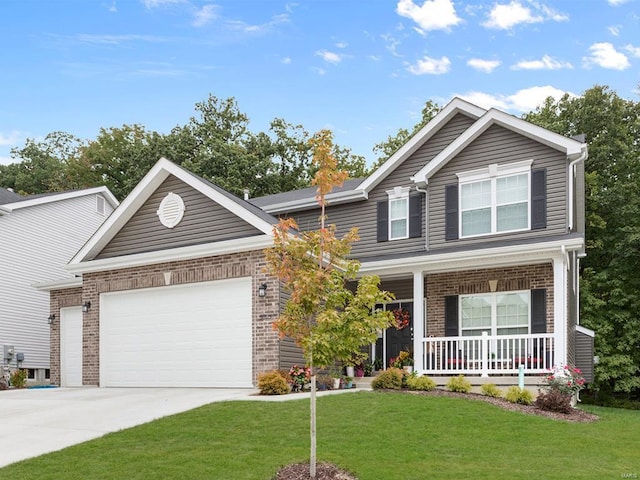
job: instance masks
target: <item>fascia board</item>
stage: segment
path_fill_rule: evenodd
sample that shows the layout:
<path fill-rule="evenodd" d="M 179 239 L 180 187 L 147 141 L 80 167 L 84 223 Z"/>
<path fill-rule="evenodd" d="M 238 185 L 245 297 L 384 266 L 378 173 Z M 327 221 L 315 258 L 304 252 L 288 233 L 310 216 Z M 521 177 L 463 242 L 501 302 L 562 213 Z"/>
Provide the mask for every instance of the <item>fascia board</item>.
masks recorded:
<path fill-rule="evenodd" d="M 376 272 L 384 275 L 420 271 L 426 273 L 432 273 L 462 270 L 473 268 L 491 267 L 535 263 L 541 263 L 556 257 L 565 257 L 561 250 L 578 250 L 584 246 L 583 239 L 579 238 L 532 244 L 508 246 L 477 250 L 471 250 L 424 256 L 418 256 L 396 259 L 391 259 L 362 263 L 360 273 Z"/>
<path fill-rule="evenodd" d="M 415 183 L 422 184 L 428 183 L 429 178 L 435 174 L 438 170 L 470 144 L 491 126 L 497 124 L 522 135 L 561 151 L 570 157 L 580 154 L 584 147 L 582 143 L 555 133 L 509 114 L 495 109 L 491 109 L 441 152 L 412 178 Z"/>
<path fill-rule="evenodd" d="M 41 197 L 14 202 L 3 205 L 4 209 L 9 211 L 41 205 L 52 203 L 56 202 L 100 193 L 103 194 L 114 208 L 118 206 L 118 201 L 106 186 L 101 186 L 92 188 L 57 194 L 52 194 Z"/>
<path fill-rule="evenodd" d="M 294 200 L 277 204 L 268 205 L 261 207 L 264 211 L 271 214 L 285 212 L 290 212 L 318 207 L 318 204 L 316 199 L 307 198 L 302 200 Z M 325 198 L 328 204 L 335 205 L 347 203 L 362 200 L 366 200 L 368 197 L 368 193 L 362 190 L 350 190 L 352 191 L 347 191 L 332 193 L 328 194 Z"/>
<path fill-rule="evenodd" d="M 107 258 L 66 265 L 65 269 L 71 273 L 77 274 L 120 269 L 185 260 L 264 249 L 273 245 L 273 235 L 258 235 L 258 236 L 236 239 L 213 243 L 149 252 L 118 257 Z"/>
<path fill-rule="evenodd" d="M 576 331 L 591 337 L 595 337 L 595 331 L 592 330 L 584 327 L 580 325 L 576 325 Z"/>
<path fill-rule="evenodd" d="M 457 113 L 464 113 L 477 119 L 486 113 L 486 110 L 461 99 L 456 97 L 450 102 L 430 121 L 400 148 L 382 165 L 370 176 L 359 185 L 357 189 L 369 192 L 387 176 L 392 171 L 412 154 L 430 138 Z"/>
<path fill-rule="evenodd" d="M 68 278 L 62 279 L 52 281 L 35 283 L 31 285 L 34 288 L 41 291 L 49 291 L 66 289 L 73 288 L 82 287 L 82 277 L 72 277 Z"/>

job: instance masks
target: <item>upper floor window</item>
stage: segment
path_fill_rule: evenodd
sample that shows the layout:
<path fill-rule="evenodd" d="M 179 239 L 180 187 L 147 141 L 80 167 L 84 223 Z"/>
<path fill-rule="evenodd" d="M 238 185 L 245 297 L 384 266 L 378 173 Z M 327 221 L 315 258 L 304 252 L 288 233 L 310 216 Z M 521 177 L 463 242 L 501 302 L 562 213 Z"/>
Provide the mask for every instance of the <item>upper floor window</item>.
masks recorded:
<path fill-rule="evenodd" d="M 387 191 L 389 198 L 389 240 L 408 238 L 409 234 L 409 188 L 396 187 L 394 190 Z"/>
<path fill-rule="evenodd" d="M 423 233 L 422 228 L 422 200 L 423 194 L 416 191 L 411 191 L 411 187 L 395 187 L 394 189 L 386 191 L 388 199 L 377 202 L 377 241 L 381 242 L 385 241 L 421 237 Z"/>

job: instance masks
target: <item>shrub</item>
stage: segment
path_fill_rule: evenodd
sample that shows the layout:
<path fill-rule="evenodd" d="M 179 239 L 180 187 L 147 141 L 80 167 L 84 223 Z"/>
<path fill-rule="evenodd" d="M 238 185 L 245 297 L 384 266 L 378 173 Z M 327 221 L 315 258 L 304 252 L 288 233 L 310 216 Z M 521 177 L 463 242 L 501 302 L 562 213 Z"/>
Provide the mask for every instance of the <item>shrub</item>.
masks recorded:
<path fill-rule="evenodd" d="M 481 390 L 484 395 L 491 397 L 498 398 L 502 397 L 502 392 L 495 384 L 489 383 L 488 384 L 484 384 L 481 386 Z"/>
<path fill-rule="evenodd" d="M 505 397 L 509 402 L 518 404 L 527 405 L 531 405 L 533 402 L 533 394 L 529 390 L 525 389 L 521 389 L 517 386 L 511 386 L 507 391 Z"/>
<path fill-rule="evenodd" d="M 406 381 L 407 385 L 410 390 L 423 391 L 431 391 L 435 389 L 436 383 L 430 377 L 426 376 L 409 376 Z"/>
<path fill-rule="evenodd" d="M 447 389 L 453 392 L 457 392 L 466 393 L 470 392 L 472 387 L 470 382 L 465 379 L 464 375 L 459 375 L 456 377 L 452 377 L 446 385 Z"/>
<path fill-rule="evenodd" d="M 571 405 L 571 394 L 564 393 L 556 389 L 552 389 L 547 392 L 540 392 L 535 402 L 535 406 L 539 409 L 563 413 L 571 413 L 573 409 Z"/>
<path fill-rule="evenodd" d="M 10 379 L 11 385 L 16 388 L 25 388 L 27 381 L 27 375 L 28 373 L 26 369 L 17 369 L 11 374 Z"/>
<path fill-rule="evenodd" d="M 398 390 L 402 388 L 403 378 L 403 371 L 399 369 L 395 368 L 390 368 L 377 375 L 374 379 L 371 384 L 373 389 L 394 389 Z"/>
<path fill-rule="evenodd" d="M 7 379 L 3 376 L 0 376 L 0 390 L 7 390 L 9 387 Z"/>
<path fill-rule="evenodd" d="M 276 370 L 273 371 L 265 372 L 258 376 L 258 386 L 261 395 L 281 395 L 289 393 L 289 386 L 287 382 L 280 372 Z"/>

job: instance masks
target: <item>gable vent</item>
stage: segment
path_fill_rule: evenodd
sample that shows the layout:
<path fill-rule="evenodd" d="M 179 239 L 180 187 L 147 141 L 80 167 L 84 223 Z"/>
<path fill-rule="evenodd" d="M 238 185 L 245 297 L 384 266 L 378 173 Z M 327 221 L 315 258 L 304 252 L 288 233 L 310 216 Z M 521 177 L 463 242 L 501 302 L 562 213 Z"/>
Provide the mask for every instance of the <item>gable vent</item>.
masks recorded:
<path fill-rule="evenodd" d="M 157 211 L 157 214 L 161 223 L 168 228 L 174 228 L 182 220 L 185 209 L 184 202 L 180 196 L 172 192 L 170 192 L 162 201 Z"/>

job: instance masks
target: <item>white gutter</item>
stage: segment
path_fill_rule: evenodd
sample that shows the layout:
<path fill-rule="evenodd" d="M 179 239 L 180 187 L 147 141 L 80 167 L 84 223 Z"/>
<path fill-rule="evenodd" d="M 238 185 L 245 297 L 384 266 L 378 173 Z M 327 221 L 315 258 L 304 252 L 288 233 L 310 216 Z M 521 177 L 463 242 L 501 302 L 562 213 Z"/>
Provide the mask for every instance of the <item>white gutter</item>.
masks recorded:
<path fill-rule="evenodd" d="M 568 170 L 569 192 L 568 191 L 569 200 L 568 231 L 572 232 L 573 228 L 574 216 L 574 209 L 575 171 L 575 166 L 580 162 L 585 161 L 588 157 L 588 151 L 586 143 L 582 148 L 580 156 L 574 160 L 570 162 L 568 166 Z"/>
<path fill-rule="evenodd" d="M 56 280 L 52 281 L 35 283 L 31 285 L 34 288 L 41 291 L 48 291 L 66 289 L 71 288 L 82 287 L 82 277 L 73 277 Z"/>

